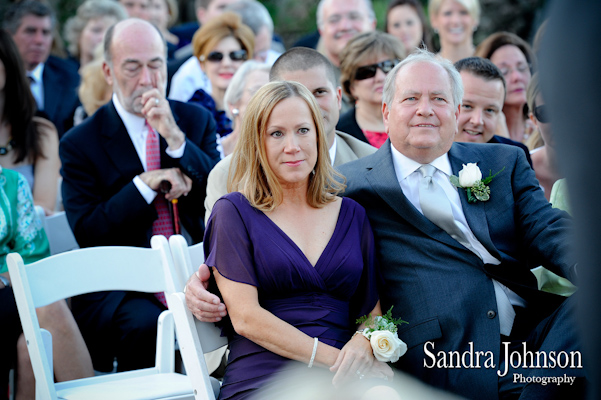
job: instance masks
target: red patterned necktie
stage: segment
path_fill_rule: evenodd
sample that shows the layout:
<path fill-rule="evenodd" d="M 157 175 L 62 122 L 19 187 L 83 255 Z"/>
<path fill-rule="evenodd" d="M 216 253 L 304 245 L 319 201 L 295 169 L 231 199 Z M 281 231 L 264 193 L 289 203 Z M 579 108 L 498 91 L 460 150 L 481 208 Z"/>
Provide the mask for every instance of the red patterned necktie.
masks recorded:
<path fill-rule="evenodd" d="M 167 202 L 162 193 L 158 193 L 153 202 L 154 205 L 158 214 L 158 218 L 153 222 L 152 231 L 152 235 L 163 235 L 168 238 L 174 233 L 172 222 Z M 154 130 L 146 121 L 148 132 L 146 143 L 146 155 L 147 171 L 150 171 L 160 169 L 160 147 L 157 133 Z M 167 304 L 164 292 L 155 293 L 155 297 L 167 308 Z"/>

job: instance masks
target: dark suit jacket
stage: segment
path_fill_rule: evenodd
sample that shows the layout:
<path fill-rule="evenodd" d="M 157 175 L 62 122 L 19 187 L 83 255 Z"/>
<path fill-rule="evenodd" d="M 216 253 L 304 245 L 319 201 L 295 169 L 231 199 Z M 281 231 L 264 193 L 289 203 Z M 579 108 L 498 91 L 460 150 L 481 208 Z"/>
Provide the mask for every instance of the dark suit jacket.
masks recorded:
<path fill-rule="evenodd" d="M 61 173 L 63 177 L 62 189 L 64 206 L 69 223 L 78 242 L 81 247 L 120 245 L 149 247 L 153 221 L 158 217 L 155 207 L 144 199 L 132 181 L 135 176 L 144 172 L 143 167 L 124 125 L 111 101 L 82 123 L 65 134 L 60 143 L 59 151 L 62 164 Z M 173 159 L 164 153 L 167 147 L 166 141 L 160 137 L 161 168 L 178 167 L 193 180 L 193 186 L 188 196 L 180 198 L 178 205 L 181 222 L 196 243 L 202 241 L 204 230 L 204 210 L 202 206 L 206 192 L 206 180 L 210 171 L 219 159 L 219 154 L 216 149 L 215 122 L 205 109 L 175 101 L 169 101 L 177 125 L 186 135 L 186 146 L 182 159 Z M 73 313 L 81 327 L 108 324 L 125 293 L 119 291 L 95 293 L 80 296 L 73 301 Z"/>
<path fill-rule="evenodd" d="M 135 176 L 144 172 L 143 167 L 124 125 L 111 101 L 82 123 L 68 132 L 61 141 L 59 151 L 62 163 L 61 173 L 63 177 L 62 187 L 64 207 L 71 227 L 80 246 L 123 245 L 149 247 L 153 221 L 157 218 L 155 207 L 147 203 L 132 181 Z M 180 198 L 178 206 L 182 223 L 195 241 L 202 241 L 204 210 L 202 206 L 205 195 L 207 175 L 220 158 L 216 148 L 215 124 L 209 113 L 202 108 L 173 101 L 169 101 L 177 124 L 186 135 L 186 147 L 182 159 L 173 159 L 165 154 L 166 141 L 161 137 L 161 168 L 178 167 L 193 180 L 193 187 L 188 196 Z"/>
<path fill-rule="evenodd" d="M 363 132 L 359 126 L 356 120 L 356 110 L 354 106 L 349 110 L 341 115 L 336 127 L 337 130 L 347 133 L 360 140 L 364 142 L 369 144 L 369 142 L 365 136 Z"/>
<path fill-rule="evenodd" d="M 79 104 L 79 100 L 77 90 L 80 78 L 76 67 L 71 63 L 53 56 L 50 56 L 45 63 L 42 77 L 44 92 L 44 110 L 43 110 L 56 127 L 60 138 L 73 124 L 72 118 L 75 110 Z"/>
<path fill-rule="evenodd" d="M 495 135 L 486 143 L 491 143 L 506 144 L 514 146 L 521 148 L 524 152 L 527 160 L 531 167 L 532 167 L 532 162 L 529 150 L 525 145 L 521 143 L 501 136 Z"/>
<path fill-rule="evenodd" d="M 394 305 L 394 313 L 410 323 L 399 330 L 399 337 L 407 343 L 409 350 L 397 363 L 398 367 L 433 385 L 473 398 L 498 399 L 498 378 L 496 372 L 499 367 L 500 331 L 495 294 L 491 278 L 495 278 L 529 301 L 529 306 L 541 306 L 541 319 L 552 311 L 561 300 L 550 294 L 537 291 L 534 277 L 530 271 L 530 266 L 543 265 L 562 276 L 569 276 L 571 265 L 567 257 L 566 231 L 570 224 L 567 214 L 552 208 L 546 200 L 522 151 L 515 147 L 502 145 L 454 143 L 449 153 L 453 174 L 457 175 L 463 163 L 477 162 L 484 176 L 505 169 L 490 183 L 491 199 L 486 202 L 468 203 L 465 190 L 459 189 L 462 205 L 468 224 L 476 237 L 492 255 L 501 261 L 500 265 L 484 265 L 480 259 L 423 216 L 405 197 L 397 180 L 392 159 L 389 139 L 375 154 L 341 166 L 339 170 L 347 177 L 346 194 L 366 208 L 376 240 L 376 252 L 385 282 L 380 294 L 383 311 Z M 427 340 L 435 343 L 432 353 L 469 350 L 469 342 L 473 343 L 474 351 L 492 351 L 496 368 L 426 368 L 423 362 L 432 363 L 423 350 Z M 487 358 L 481 357 L 481 367 Z"/>

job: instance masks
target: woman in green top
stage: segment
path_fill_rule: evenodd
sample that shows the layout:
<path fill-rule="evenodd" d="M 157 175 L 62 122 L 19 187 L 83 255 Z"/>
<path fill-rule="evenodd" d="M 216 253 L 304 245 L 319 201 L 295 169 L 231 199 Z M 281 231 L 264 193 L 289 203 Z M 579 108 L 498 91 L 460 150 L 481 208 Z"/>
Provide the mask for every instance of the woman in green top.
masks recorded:
<path fill-rule="evenodd" d="M 6 263 L 7 253 L 16 252 L 23 257 L 25 264 L 39 260 L 49 255 L 49 245 L 40 220 L 35 212 L 32 195 L 27 182 L 21 174 L 0 167 L 0 320 L 2 324 L 0 331 L 0 342 L 7 353 L 0 360 L 0 399 L 6 399 L 8 371 L 17 359 L 17 388 L 16 399 L 34 398 L 35 381 L 12 290 Z M 53 339 L 53 358 L 55 369 L 55 376 L 58 381 L 63 381 L 93 376 L 91 360 L 84 341 L 65 301 L 61 300 L 52 304 L 37 309 L 40 326 L 51 332 Z"/>

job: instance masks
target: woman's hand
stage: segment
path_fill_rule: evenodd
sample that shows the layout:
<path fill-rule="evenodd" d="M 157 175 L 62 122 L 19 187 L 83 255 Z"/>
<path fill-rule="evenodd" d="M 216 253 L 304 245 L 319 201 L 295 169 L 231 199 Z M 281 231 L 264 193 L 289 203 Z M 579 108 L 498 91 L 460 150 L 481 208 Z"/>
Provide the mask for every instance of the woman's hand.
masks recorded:
<path fill-rule="evenodd" d="M 386 380 L 392 380 L 394 374 L 393 370 L 388 363 L 383 362 L 375 360 L 372 365 L 371 369 L 365 373 L 365 376 L 371 378 L 378 378 Z"/>
<path fill-rule="evenodd" d="M 332 382 L 334 386 L 338 387 L 348 381 L 359 379 L 370 375 L 373 366 L 376 361 L 371 346 L 370 341 L 366 339 L 363 335 L 357 334 L 343 347 L 330 371 L 336 372 Z M 378 369 L 378 374 L 381 375 Z"/>

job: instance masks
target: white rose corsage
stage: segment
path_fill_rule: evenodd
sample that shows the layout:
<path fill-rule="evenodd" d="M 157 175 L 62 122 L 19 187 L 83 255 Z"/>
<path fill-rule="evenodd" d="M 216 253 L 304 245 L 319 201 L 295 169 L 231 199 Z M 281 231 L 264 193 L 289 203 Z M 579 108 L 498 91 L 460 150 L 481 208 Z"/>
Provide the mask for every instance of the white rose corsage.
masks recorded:
<path fill-rule="evenodd" d="M 357 331 L 369 340 L 375 357 L 378 361 L 395 363 L 407 350 L 407 346 L 403 341 L 398 338 L 397 330 L 397 326 L 409 322 L 393 318 L 391 312 L 393 307 L 391 307 L 385 315 L 373 317 L 371 315 L 362 317 L 356 320 L 357 324 L 364 324 L 365 328 L 361 331 Z"/>
<path fill-rule="evenodd" d="M 477 201 L 488 201 L 490 198 L 490 188 L 488 185 L 498 174 L 504 170 L 504 168 L 494 175 L 489 170 L 489 176 L 483 179 L 482 178 L 482 173 L 476 163 L 468 163 L 467 165 L 463 163 L 463 167 L 458 176 L 452 175 L 449 178 L 450 182 L 457 188 L 462 188 L 466 190 L 468 202 L 473 203 Z"/>

